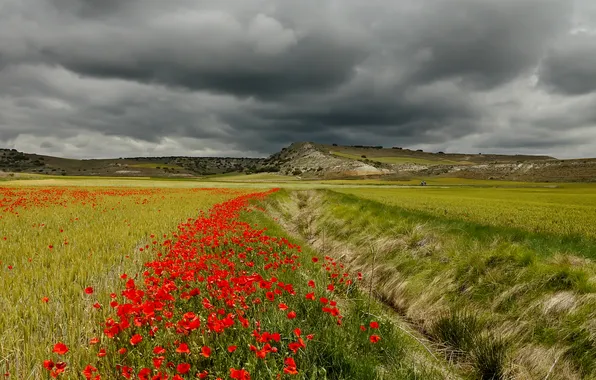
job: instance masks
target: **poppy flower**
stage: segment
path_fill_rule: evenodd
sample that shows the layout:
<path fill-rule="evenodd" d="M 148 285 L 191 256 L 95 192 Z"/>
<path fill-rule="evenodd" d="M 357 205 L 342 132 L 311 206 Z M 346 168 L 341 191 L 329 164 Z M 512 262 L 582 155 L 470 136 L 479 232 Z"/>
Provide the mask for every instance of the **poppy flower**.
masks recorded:
<path fill-rule="evenodd" d="M 249 372 L 244 369 L 240 369 L 230 368 L 230 378 L 237 380 L 251 380 Z"/>
<path fill-rule="evenodd" d="M 381 338 L 377 335 L 371 335 L 369 339 L 371 343 L 375 343 L 379 342 Z"/>
<path fill-rule="evenodd" d="M 297 367 L 296 369 L 296 364 L 294 359 L 290 357 L 289 357 L 284 360 L 285 367 L 284 368 L 284 373 L 292 375 L 298 374 Z"/>
<path fill-rule="evenodd" d="M 92 294 L 93 294 L 94 290 L 93 287 L 86 287 L 84 290 L 85 293 L 89 295 Z"/>
<path fill-rule="evenodd" d="M 53 350 L 53 352 L 59 354 L 59 355 L 63 355 L 67 353 L 69 350 L 69 349 L 64 343 L 60 342 L 56 344 L 55 343 Z"/>
<path fill-rule="evenodd" d="M 209 347 L 205 346 L 203 346 L 201 350 L 201 355 L 207 358 L 210 357 L 211 353 L 211 349 Z"/>
<path fill-rule="evenodd" d="M 374 321 L 370 323 L 370 327 L 373 329 L 378 329 L 379 327 L 379 323 L 375 321 Z"/>
<path fill-rule="evenodd" d="M 143 339 L 143 338 L 140 334 L 136 334 L 131 337 L 130 342 L 131 345 L 136 345 L 140 343 Z"/>
<path fill-rule="evenodd" d="M 187 344 L 185 343 L 181 343 L 176 350 L 177 353 L 183 353 L 187 354 L 191 352 L 190 351 Z"/>
<path fill-rule="evenodd" d="M 157 355 L 165 354 L 166 350 L 160 346 L 156 346 L 153 350 L 153 353 Z"/>
<path fill-rule="evenodd" d="M 42 297 L 42 302 L 47 303 L 49 302 L 49 298 L 47 297 Z"/>
<path fill-rule="evenodd" d="M 228 346 L 227 350 L 229 351 L 227 352 L 233 353 L 237 348 L 237 346 Z"/>
<path fill-rule="evenodd" d="M 292 319 L 296 318 L 297 315 L 295 311 L 292 311 L 288 313 L 287 316 L 288 319 Z"/>
<path fill-rule="evenodd" d="M 177 372 L 181 374 L 185 374 L 189 372 L 191 366 L 187 363 L 181 363 L 177 365 L 176 370 Z"/>

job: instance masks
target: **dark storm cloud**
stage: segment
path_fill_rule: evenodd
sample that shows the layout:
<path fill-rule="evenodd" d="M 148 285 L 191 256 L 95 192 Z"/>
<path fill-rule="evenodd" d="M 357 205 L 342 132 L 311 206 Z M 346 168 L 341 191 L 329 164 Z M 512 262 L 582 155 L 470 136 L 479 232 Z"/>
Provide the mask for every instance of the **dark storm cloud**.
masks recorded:
<path fill-rule="evenodd" d="M 453 1 L 437 1 L 435 7 L 425 9 L 414 24 L 415 37 L 410 49 L 416 51 L 419 64 L 413 71 L 413 80 L 425 82 L 454 77 L 460 77 L 477 86 L 489 88 L 510 80 L 529 68 L 533 67 L 552 38 L 560 34 L 569 25 L 571 13 L 571 5 L 569 1 L 552 0 L 507 0 L 494 1 L 457 0 Z"/>
<path fill-rule="evenodd" d="M 540 70 L 540 76 L 542 83 L 550 89 L 566 94 L 575 95 L 580 95 L 590 93 L 596 91 L 596 34 L 579 33 L 565 38 L 552 48 L 543 60 Z"/>
<path fill-rule="evenodd" d="M 293 141 L 304 140 L 356 144 L 412 145 L 467 150 L 472 147 L 532 150 L 550 147 L 554 150 L 584 141 L 596 142 L 592 109 L 596 108 L 594 48 L 596 9 L 589 0 L 372 0 L 368 1 L 346 0 L 283 2 L 268 0 L 185 0 L 165 1 L 154 0 L 104 1 L 82 0 L 0 0 L 0 142 L 16 147 L 77 156 L 178 153 L 225 154 L 268 154 Z M 582 99 L 568 98 L 567 94 L 582 95 Z"/>

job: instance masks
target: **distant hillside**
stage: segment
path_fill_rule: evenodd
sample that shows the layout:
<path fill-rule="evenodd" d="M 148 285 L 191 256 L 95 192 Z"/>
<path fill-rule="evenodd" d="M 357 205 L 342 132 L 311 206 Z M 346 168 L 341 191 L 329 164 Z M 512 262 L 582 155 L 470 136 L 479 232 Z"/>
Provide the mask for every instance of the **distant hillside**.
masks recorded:
<path fill-rule="evenodd" d="M 596 182 L 596 159 L 559 160 L 550 156 L 469 154 L 441 152 L 433 153 L 399 147 L 326 145 L 309 142 L 301 142 L 292 144 L 267 158 L 193 157 L 147 157 L 77 160 L 23 153 L 15 150 L 0 149 L 0 172 L 15 172 L 77 176 L 197 177 L 236 173 L 245 174 L 264 172 L 273 172 L 305 179 L 364 178 L 402 179 L 440 176 L 479 179 L 491 179 L 521 181 L 580 182 Z"/>
<path fill-rule="evenodd" d="M 146 157 L 78 160 L 24 153 L 14 150 L 0 149 L 0 171 L 9 172 L 17 172 L 75 176 L 79 175 L 90 176 L 115 176 L 188 177 L 229 173 L 253 173 L 261 171 L 275 171 L 275 168 L 271 168 L 266 165 L 266 159 L 262 158 L 194 157 Z"/>

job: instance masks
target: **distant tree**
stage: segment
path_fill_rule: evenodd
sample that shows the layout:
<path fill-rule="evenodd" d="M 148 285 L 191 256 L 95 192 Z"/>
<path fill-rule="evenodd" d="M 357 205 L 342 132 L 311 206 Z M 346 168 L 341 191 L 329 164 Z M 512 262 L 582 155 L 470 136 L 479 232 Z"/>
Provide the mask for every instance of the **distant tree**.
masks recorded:
<path fill-rule="evenodd" d="M 361 158 L 367 158 L 367 156 L 365 155 L 361 155 Z"/>
<path fill-rule="evenodd" d="M 334 143 L 333 142 L 332 146 L 338 146 L 338 144 Z"/>

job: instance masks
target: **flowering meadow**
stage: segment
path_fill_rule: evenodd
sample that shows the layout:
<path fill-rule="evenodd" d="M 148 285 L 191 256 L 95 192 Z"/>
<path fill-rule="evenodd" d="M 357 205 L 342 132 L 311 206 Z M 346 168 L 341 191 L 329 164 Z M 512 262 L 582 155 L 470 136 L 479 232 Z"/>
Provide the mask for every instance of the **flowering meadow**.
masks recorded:
<path fill-rule="evenodd" d="M 145 189 L 0 187 L 0 335 L 0 373 L 8 378 L 29 379 L 59 378 L 72 379 L 269 379 L 440 378 L 434 364 L 425 363 L 419 350 L 413 360 L 406 346 L 412 343 L 389 322 L 382 307 L 361 295 L 359 289 L 366 281 L 360 273 L 348 273 L 342 263 L 294 244 L 263 213 L 256 202 L 275 190 L 257 193 L 235 189 Z"/>

